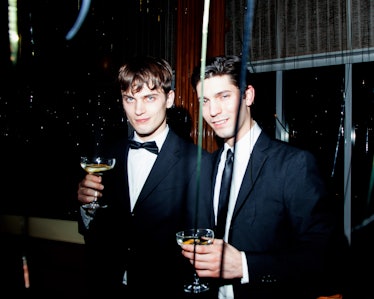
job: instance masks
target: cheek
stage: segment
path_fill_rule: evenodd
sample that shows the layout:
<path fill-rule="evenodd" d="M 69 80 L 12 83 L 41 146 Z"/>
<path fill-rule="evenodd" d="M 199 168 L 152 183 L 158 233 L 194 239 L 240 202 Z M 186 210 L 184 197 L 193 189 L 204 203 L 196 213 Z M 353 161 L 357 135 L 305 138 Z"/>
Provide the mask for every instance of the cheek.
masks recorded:
<path fill-rule="evenodd" d="M 226 111 L 236 113 L 238 112 L 239 106 L 238 102 L 234 100 L 230 100 L 232 101 L 227 101 L 225 107 Z M 242 108 L 244 109 L 243 106 Z"/>
<path fill-rule="evenodd" d="M 222 105 L 222 114 L 230 118 L 230 120 L 234 123 L 237 121 L 238 117 L 238 111 L 239 107 L 236 102 L 232 101 L 227 101 L 229 102 L 225 102 L 225 105 Z M 241 110 L 239 114 L 239 120 L 243 114 Z"/>
<path fill-rule="evenodd" d="M 131 106 L 124 102 L 122 103 L 123 109 L 126 115 L 132 114 L 131 113 Z"/>
<path fill-rule="evenodd" d="M 148 105 L 147 108 L 147 113 L 145 113 L 149 116 L 152 116 L 153 118 L 158 120 L 166 118 L 166 110 L 167 112 L 166 102 L 162 105 Z"/>
<path fill-rule="evenodd" d="M 239 108 L 241 109 L 239 115 L 239 123 L 240 123 L 244 122 L 247 117 L 247 107 L 244 105 L 243 105 Z"/>
<path fill-rule="evenodd" d="M 209 111 L 209 107 L 208 105 L 204 105 L 202 109 L 202 114 L 203 118 L 207 120 L 208 119 L 210 115 Z"/>

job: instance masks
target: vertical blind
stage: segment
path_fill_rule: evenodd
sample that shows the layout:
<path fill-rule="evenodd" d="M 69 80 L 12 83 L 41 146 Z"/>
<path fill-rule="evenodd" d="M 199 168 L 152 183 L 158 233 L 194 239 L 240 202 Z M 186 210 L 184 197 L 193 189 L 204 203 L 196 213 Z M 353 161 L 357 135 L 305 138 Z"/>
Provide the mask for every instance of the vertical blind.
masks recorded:
<path fill-rule="evenodd" d="M 347 62 L 362 62 L 374 60 L 374 1 L 368 0 L 317 0 L 313 1 L 303 0 L 264 0 L 255 2 L 255 7 L 250 52 L 250 61 L 255 66 L 269 65 L 264 71 L 279 70 L 339 64 Z M 242 50 L 243 18 L 246 8 L 246 0 L 227 1 L 227 15 L 230 25 L 226 43 L 227 54 L 239 54 Z M 256 71 L 262 71 L 259 66 Z"/>

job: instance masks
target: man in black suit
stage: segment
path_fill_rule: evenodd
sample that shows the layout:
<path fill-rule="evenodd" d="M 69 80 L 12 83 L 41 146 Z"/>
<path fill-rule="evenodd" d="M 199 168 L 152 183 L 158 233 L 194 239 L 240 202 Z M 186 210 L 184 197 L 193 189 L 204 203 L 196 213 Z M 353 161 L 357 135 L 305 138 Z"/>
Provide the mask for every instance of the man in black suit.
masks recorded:
<path fill-rule="evenodd" d="M 81 208 L 80 232 L 84 235 L 87 250 L 88 272 L 87 287 L 91 295 L 102 295 L 125 298 L 149 298 L 160 297 L 180 298 L 184 296 L 183 283 L 191 279 L 193 268 L 181 254 L 180 248 L 176 242 L 176 232 L 185 228 L 208 227 L 212 223 L 211 194 L 211 172 L 212 166 L 211 155 L 194 144 L 177 135 L 168 125 L 166 111 L 174 104 L 174 92 L 172 88 L 173 72 L 166 60 L 149 57 L 139 57 L 130 60 L 120 68 L 118 76 L 122 98 L 122 103 L 128 121 L 135 132 L 128 141 L 127 137 L 107 148 L 106 155 L 116 158 L 116 166 L 111 170 L 106 172 L 103 177 L 87 174 L 79 184 L 78 199 L 82 204 L 88 203 L 97 198 L 108 207 L 92 211 Z M 141 147 L 146 141 L 158 145 L 155 151 L 148 147 Z"/>
<path fill-rule="evenodd" d="M 192 261 L 196 257 L 195 266 L 200 277 L 209 277 L 217 286 L 218 298 L 249 298 L 254 299 L 293 298 L 316 298 L 320 296 L 342 295 L 341 281 L 335 281 L 342 273 L 340 268 L 333 268 L 340 263 L 343 268 L 346 261 L 338 259 L 346 252 L 348 244 L 331 204 L 326 188 L 318 170 L 316 161 L 310 153 L 280 141 L 270 139 L 251 116 L 251 107 L 254 103 L 256 89 L 250 84 L 251 76 L 247 71 L 244 91 L 240 90 L 241 82 L 241 58 L 234 56 L 223 56 L 213 58 L 207 61 L 203 81 L 200 76 L 200 66 L 196 67 L 191 78 L 192 85 L 203 103 L 203 118 L 224 142 L 224 146 L 215 153 L 215 165 L 213 178 L 214 210 L 216 216 L 220 207 L 219 198 L 221 179 L 228 150 L 234 152 L 232 177 L 228 208 L 222 235 L 218 236 L 219 224 L 217 222 L 217 237 L 212 246 L 201 246 L 183 245 L 183 255 Z"/>

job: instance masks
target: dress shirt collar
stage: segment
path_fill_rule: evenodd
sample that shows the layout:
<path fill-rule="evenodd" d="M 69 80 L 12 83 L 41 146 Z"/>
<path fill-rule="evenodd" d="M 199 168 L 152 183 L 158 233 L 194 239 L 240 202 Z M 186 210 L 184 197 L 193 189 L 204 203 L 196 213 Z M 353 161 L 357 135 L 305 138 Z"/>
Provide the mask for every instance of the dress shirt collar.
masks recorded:
<path fill-rule="evenodd" d="M 169 127 L 170 126 L 166 125 L 166 128 L 154 138 L 150 140 L 146 140 L 149 141 L 155 141 L 159 149 L 159 153 L 160 152 L 163 144 L 166 138 L 169 131 Z M 137 131 L 134 131 L 134 135 L 132 139 L 139 142 L 144 142 L 146 141 L 142 140 L 136 132 Z"/>
<path fill-rule="evenodd" d="M 261 129 L 257 122 L 253 121 L 254 125 L 252 127 L 241 139 L 236 142 L 234 151 L 236 151 L 235 155 L 235 160 L 239 161 L 237 162 L 242 162 L 246 163 L 249 161 L 242 161 L 242 158 L 246 159 L 245 160 L 249 159 L 249 156 L 252 151 L 255 144 L 261 132 Z M 225 148 L 230 146 L 226 145 L 225 143 Z"/>

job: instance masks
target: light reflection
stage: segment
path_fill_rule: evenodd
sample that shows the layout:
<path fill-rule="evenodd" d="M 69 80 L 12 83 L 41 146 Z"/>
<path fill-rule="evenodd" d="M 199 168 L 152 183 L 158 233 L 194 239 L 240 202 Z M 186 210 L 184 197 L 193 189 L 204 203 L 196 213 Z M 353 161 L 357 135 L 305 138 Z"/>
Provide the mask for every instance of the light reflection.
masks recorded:
<path fill-rule="evenodd" d="M 19 42 L 18 28 L 17 25 L 17 0 L 8 0 L 8 16 L 9 24 L 8 22 L 9 30 L 10 52 L 10 61 L 14 64 L 18 63 L 17 62 L 17 58 Z"/>

